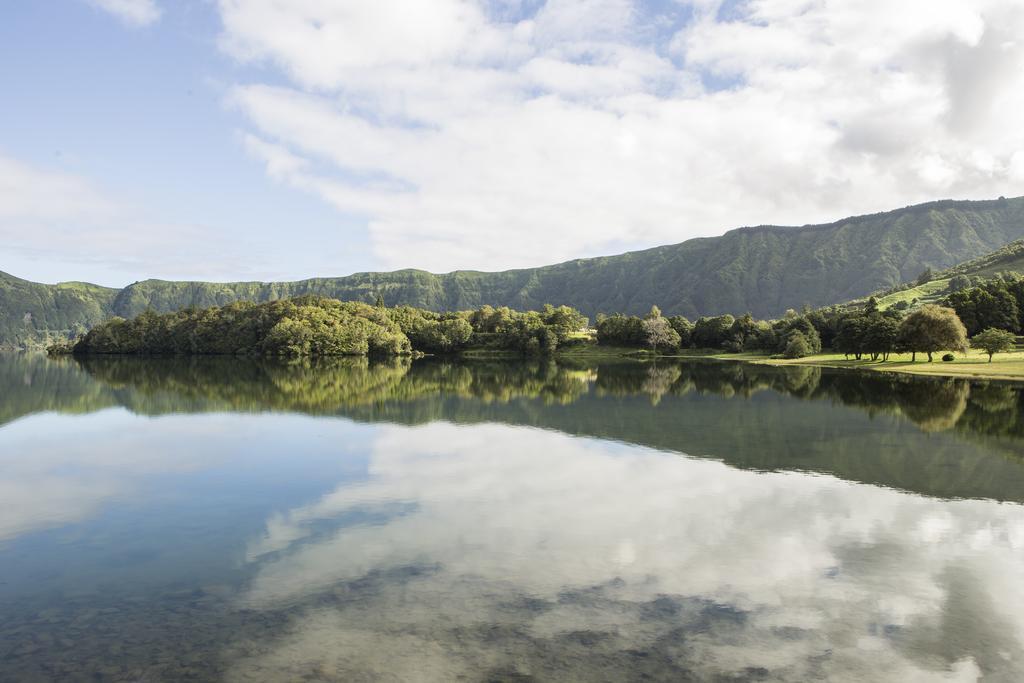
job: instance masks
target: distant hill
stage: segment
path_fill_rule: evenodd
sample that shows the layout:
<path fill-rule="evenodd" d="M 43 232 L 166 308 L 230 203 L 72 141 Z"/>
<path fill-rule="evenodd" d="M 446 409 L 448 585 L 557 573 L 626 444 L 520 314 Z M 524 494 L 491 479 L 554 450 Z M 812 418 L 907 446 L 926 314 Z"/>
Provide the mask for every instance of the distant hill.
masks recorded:
<path fill-rule="evenodd" d="M 576 260 L 545 267 L 496 272 L 460 271 L 438 275 L 415 269 L 278 283 L 227 283 L 140 281 L 119 290 L 81 283 L 41 285 L 0 273 L 0 345 L 21 345 L 89 326 L 110 315 L 133 316 L 149 307 L 161 312 L 188 306 L 218 305 L 241 299 L 261 301 L 309 293 L 373 302 L 379 294 L 389 306 L 403 303 L 436 310 L 470 309 L 487 303 L 529 309 L 548 303 L 573 305 L 591 316 L 599 312 L 643 313 L 656 303 L 666 313 L 690 316 L 751 312 L 758 317 L 774 317 L 791 307 L 816 306 L 847 301 L 914 279 L 926 268 L 940 270 L 986 254 L 1024 236 L 1024 198 L 983 201 L 939 201 L 871 215 L 848 218 L 831 224 L 796 227 L 761 226 L 736 229 L 722 235 L 613 256 Z"/>
<path fill-rule="evenodd" d="M 65 335 L 72 331 L 82 331 L 111 315 L 115 298 L 120 290 L 84 283 L 71 282 L 52 285 L 34 283 L 0 272 L 0 348 L 18 348 L 44 342 L 49 335 Z"/>

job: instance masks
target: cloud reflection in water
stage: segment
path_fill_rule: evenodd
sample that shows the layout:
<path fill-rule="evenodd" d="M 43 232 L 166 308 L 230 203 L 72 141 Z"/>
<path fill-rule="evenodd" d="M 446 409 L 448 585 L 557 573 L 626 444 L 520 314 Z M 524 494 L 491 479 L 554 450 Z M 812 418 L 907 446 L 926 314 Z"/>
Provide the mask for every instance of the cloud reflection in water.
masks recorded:
<path fill-rule="evenodd" d="M 247 554 L 256 572 L 242 603 L 258 610 L 289 610 L 294 628 L 258 657 L 239 657 L 232 674 L 238 681 L 257 671 L 283 677 L 300 675 L 433 680 L 482 675 L 587 680 L 670 676 L 855 680 L 974 680 L 981 671 L 1011 680 L 1024 676 L 1024 556 L 1024 507 L 981 500 L 944 501 L 819 475 L 739 471 L 717 462 L 533 429 L 486 424 L 467 428 L 438 423 L 415 428 L 379 426 L 367 483 L 340 487 L 314 503 L 273 517 Z M 325 530 L 325 522 L 354 514 L 365 521 Z"/>

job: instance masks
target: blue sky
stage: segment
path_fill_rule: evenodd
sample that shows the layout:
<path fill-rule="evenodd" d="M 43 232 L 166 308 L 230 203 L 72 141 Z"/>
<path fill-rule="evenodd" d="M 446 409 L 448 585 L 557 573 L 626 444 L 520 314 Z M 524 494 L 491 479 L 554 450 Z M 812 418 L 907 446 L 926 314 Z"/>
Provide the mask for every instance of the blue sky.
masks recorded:
<path fill-rule="evenodd" d="M 37 0 L 3 3 L 0 16 L 0 257 L 0 270 L 39 281 L 81 279 L 117 286 L 148 277 L 183 279 L 293 279 L 399 267 L 496 269 L 529 266 L 712 235 L 744 224 L 816 222 L 938 198 L 1019 195 L 1024 181 L 1024 133 L 1011 113 L 1021 108 L 1023 13 L 1016 3 L 907 0 L 898 7 L 876 0 L 851 5 L 833 0 L 678 1 L 581 0 L 471 1 L 239 0 Z"/>
<path fill-rule="evenodd" d="M 275 75 L 225 57 L 215 48 L 220 23 L 213 5 L 203 2 L 166 4 L 158 24 L 129 28 L 114 16 L 84 2 L 41 0 L 5 4 L 0 23 L 0 62 L 17 67 L 0 70 L 0 87 L 14 106 L 6 107 L 0 127 L 0 152 L 41 169 L 61 171 L 88 178 L 98 190 L 138 209 L 146 220 L 173 225 L 192 225 L 224 237 L 219 244 L 236 250 L 220 278 L 295 278 L 333 272 L 349 272 L 373 263 L 366 233 L 359 222 L 308 196 L 274 183 L 244 151 L 238 137 L 242 116 L 224 103 L 225 91 L 233 82 L 258 77 L 271 81 Z M 48 281 L 82 279 L 117 285 L 152 275 L 144 268 L 77 261 L 73 252 L 63 259 L 44 252 L 39 258 L 7 254 L 0 268 L 20 276 Z M 172 269 L 157 276 L 189 277 L 188 268 Z M 194 245 L 197 258 L 207 260 L 202 243 Z M 218 277 L 214 270 L 194 275 Z M 293 243 L 297 226 L 301 241 Z M 321 245 L 311 251 L 309 240 Z"/>

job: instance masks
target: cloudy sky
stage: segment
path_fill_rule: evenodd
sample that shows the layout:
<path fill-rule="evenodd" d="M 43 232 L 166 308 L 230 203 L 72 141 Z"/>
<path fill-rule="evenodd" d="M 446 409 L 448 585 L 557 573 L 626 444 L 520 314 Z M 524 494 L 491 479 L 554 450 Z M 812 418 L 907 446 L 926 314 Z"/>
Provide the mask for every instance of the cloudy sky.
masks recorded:
<path fill-rule="evenodd" d="M 1020 0 L 658 0 L 287 0 L 37 0 L 3 3 L 0 16 L 0 270 L 42 281 L 84 279 L 117 286 L 148 277 L 230 280 L 297 278 L 406 267 L 439 271 L 530 266 L 713 235 L 745 224 L 818 222 L 940 198 L 985 198 L 1024 195 L 1024 3 Z"/>

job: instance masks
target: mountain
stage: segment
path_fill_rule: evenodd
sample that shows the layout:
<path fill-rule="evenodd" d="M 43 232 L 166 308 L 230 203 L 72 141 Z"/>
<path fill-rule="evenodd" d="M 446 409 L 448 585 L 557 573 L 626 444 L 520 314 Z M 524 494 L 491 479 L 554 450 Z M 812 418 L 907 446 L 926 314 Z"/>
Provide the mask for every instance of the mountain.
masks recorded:
<path fill-rule="evenodd" d="M 83 331 L 111 314 L 113 303 L 119 290 L 80 282 L 70 282 L 53 285 L 38 284 L 0 272 L 0 348 L 19 348 L 43 341 L 50 335 L 66 335 L 72 331 Z"/>
<path fill-rule="evenodd" d="M 404 303 L 435 310 L 467 309 L 487 304 L 533 309 L 545 303 L 573 305 L 591 316 L 599 312 L 643 313 L 656 303 L 666 313 L 689 316 L 750 312 L 758 317 L 775 317 L 791 307 L 823 305 L 851 300 L 913 279 L 926 268 L 943 269 L 983 255 L 1024 236 L 1024 197 L 986 201 L 940 201 L 818 225 L 795 227 L 761 226 L 736 229 L 717 237 L 691 239 L 682 243 L 606 257 L 580 259 L 545 267 L 494 272 L 460 271 L 439 275 L 415 269 L 278 283 L 227 283 L 142 281 L 117 290 L 81 283 L 42 285 L 0 274 L 0 345 L 20 345 L 91 325 L 110 315 L 133 316 L 149 307 L 161 312 L 183 307 L 218 305 L 239 299 L 261 301 L 310 293 L 345 299 L 374 301 L 379 293 L 389 305 Z"/>

